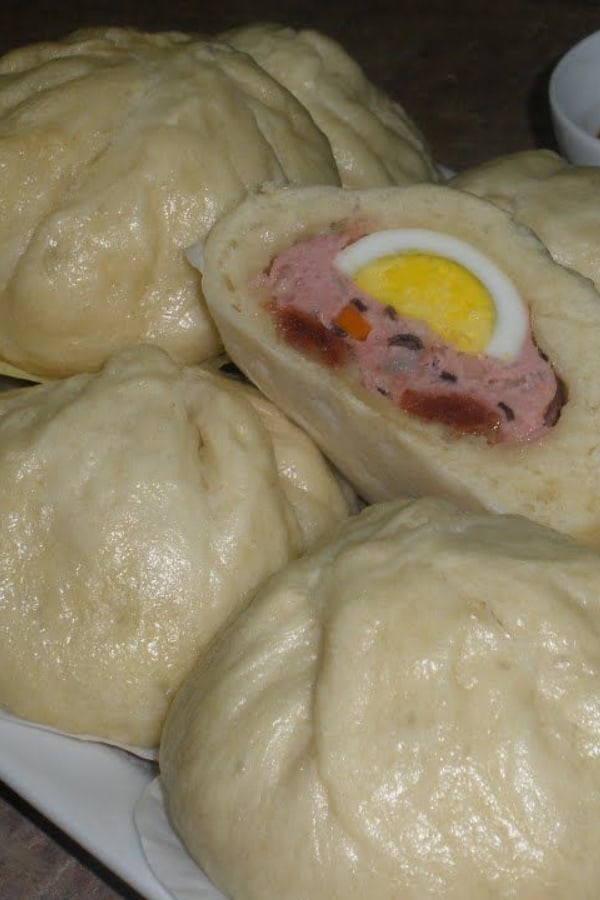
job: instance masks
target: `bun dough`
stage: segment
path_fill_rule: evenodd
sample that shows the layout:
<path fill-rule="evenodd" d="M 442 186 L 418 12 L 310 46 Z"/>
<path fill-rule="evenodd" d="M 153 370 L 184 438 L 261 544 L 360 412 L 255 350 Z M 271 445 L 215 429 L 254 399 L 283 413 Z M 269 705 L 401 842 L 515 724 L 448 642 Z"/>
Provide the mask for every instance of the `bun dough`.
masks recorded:
<path fill-rule="evenodd" d="M 242 607 L 251 591 L 265 578 L 315 542 L 348 514 L 350 500 L 310 440 L 251 388 L 198 368 L 182 369 L 157 348 L 145 347 L 123 352 L 96 375 L 80 375 L 61 382 L 24 389 L 0 400 L 0 509 L 4 525 L 0 537 L 0 562 L 3 584 L 0 602 L 0 706 L 13 714 L 64 731 L 142 747 L 156 746 L 169 700 L 196 657 L 224 622 Z"/>
<path fill-rule="evenodd" d="M 236 900 L 351 900 L 393 900 L 513 898 L 596 897 L 600 878 L 600 863 L 596 850 L 600 812 L 600 706 L 600 559 L 596 553 L 520 517 L 467 514 L 437 499 L 374 505 L 346 524 L 330 542 L 272 578 L 195 669 L 174 700 L 163 734 L 159 760 L 170 816 L 192 855 L 223 892 Z"/>
<path fill-rule="evenodd" d="M 415 182 L 437 180 L 437 172 L 423 136 L 403 108 L 368 81 L 358 65 L 335 40 L 312 30 L 297 30 L 272 24 L 254 24 L 225 32 L 220 36 L 222 40 L 251 55 L 260 66 L 285 87 L 308 109 L 317 125 L 328 137 L 345 187 L 356 188 L 396 184 L 407 185 Z"/>
<path fill-rule="evenodd" d="M 498 158 L 459 174 L 450 182 L 451 186 L 470 192 L 493 202 L 510 212 L 516 220 L 530 227 L 544 243 L 556 261 L 577 271 L 593 281 L 600 290 L 600 260 L 597 248 L 600 242 L 600 173 L 597 168 L 572 166 L 554 152 L 546 150 L 523 152 Z"/>
<path fill-rule="evenodd" d="M 534 235 L 492 204 L 457 190 L 431 184 L 407 187 L 350 192 L 326 187 L 287 189 L 248 199 L 214 228 L 205 245 L 204 286 L 207 300 L 231 358 L 265 394 L 308 432 L 366 500 L 372 502 L 407 495 L 443 495 L 470 509 L 519 513 L 600 546 L 600 432 L 597 422 L 600 405 L 600 300 L 591 283 L 555 263 Z M 266 305 L 268 294 L 257 278 L 281 250 L 315 234 L 355 225 L 370 231 L 405 226 L 438 230 L 468 242 L 486 255 L 509 276 L 529 307 L 533 335 L 566 386 L 568 400 L 550 434 L 538 442 L 489 445 L 482 436 L 450 434 L 442 423 L 415 418 L 384 398 L 363 389 L 349 368 L 331 368 L 295 349 L 279 335 Z"/>
<path fill-rule="evenodd" d="M 269 183 L 340 183 L 330 144 L 298 101 L 246 55 L 220 43 L 177 33 L 147 34 L 116 28 L 77 32 L 61 41 L 24 47 L 0 58 L 0 115 L 3 121 L 0 142 L 0 358 L 34 377 L 58 377 L 99 368 L 110 354 L 140 341 L 160 345 L 181 363 L 197 362 L 219 351 L 221 344 L 201 297 L 200 280 L 183 255 L 185 247 L 202 238 L 221 212 L 235 205 L 248 191 Z"/>

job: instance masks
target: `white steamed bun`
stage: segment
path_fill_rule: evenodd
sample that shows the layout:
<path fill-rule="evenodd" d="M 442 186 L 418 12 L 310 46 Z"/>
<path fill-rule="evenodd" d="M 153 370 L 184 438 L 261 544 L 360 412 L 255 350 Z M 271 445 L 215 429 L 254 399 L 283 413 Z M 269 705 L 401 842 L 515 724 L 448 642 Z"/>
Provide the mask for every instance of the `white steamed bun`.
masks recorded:
<path fill-rule="evenodd" d="M 62 731 L 140 747 L 155 747 L 171 697 L 195 660 L 225 621 L 237 613 L 261 581 L 314 543 L 349 513 L 351 500 L 310 440 L 252 388 L 199 368 L 181 368 L 160 349 L 140 346 L 111 359 L 101 372 L 25 389 L 0 398 L 0 512 L 4 525 L 0 534 L 2 589 L 0 596 L 0 707 L 15 715 Z"/>
<path fill-rule="evenodd" d="M 146 34 L 127 29 L 109 28 L 74 33 L 62 40 L 19 48 L 0 59 L 0 360 L 36 378 L 58 377 L 99 368 L 110 354 L 138 342 L 157 344 L 182 363 L 196 363 L 219 351 L 221 342 L 203 303 L 200 278 L 184 257 L 184 248 L 203 237 L 222 212 L 234 206 L 249 191 L 267 184 L 340 182 L 330 145 L 302 105 L 248 56 L 223 44 L 178 33 Z"/>
<path fill-rule="evenodd" d="M 160 760 L 170 816 L 192 855 L 227 896 L 239 900 L 426 900 L 592 898 L 598 895 L 600 864 L 597 849 L 600 826 L 600 557 L 593 551 L 521 517 L 467 514 L 440 500 L 424 499 L 372 506 L 342 527 L 331 541 L 273 577 L 204 658 L 177 695 L 165 725 Z"/>

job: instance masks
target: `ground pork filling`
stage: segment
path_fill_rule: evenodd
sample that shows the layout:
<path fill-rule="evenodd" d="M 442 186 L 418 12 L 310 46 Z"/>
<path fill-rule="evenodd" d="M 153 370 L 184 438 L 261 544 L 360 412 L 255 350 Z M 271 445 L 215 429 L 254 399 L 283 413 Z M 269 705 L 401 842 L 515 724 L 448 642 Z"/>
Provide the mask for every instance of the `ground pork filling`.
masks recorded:
<path fill-rule="evenodd" d="M 392 307 L 385 306 L 357 289 L 356 285 L 332 264 L 337 253 L 361 235 L 346 233 L 326 233 L 295 245 L 276 256 L 261 282 L 270 295 L 269 307 L 282 338 L 296 348 L 318 358 L 323 364 L 335 368 L 355 365 L 361 384 L 369 391 L 385 396 L 404 411 L 425 420 L 440 422 L 456 433 L 480 434 L 492 442 L 516 442 L 540 440 L 555 426 L 566 399 L 566 389 L 529 331 L 517 356 L 510 360 L 462 352 L 444 342 L 421 321 L 401 317 Z"/>

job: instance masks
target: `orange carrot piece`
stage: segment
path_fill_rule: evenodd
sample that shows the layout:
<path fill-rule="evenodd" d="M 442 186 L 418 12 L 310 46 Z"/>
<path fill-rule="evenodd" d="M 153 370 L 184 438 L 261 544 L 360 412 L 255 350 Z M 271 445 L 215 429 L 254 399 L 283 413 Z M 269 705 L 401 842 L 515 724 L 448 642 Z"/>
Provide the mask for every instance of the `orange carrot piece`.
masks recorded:
<path fill-rule="evenodd" d="M 333 320 L 333 324 L 342 330 L 348 335 L 353 338 L 360 341 L 364 341 L 367 337 L 371 330 L 371 326 L 367 319 L 363 316 L 355 306 L 351 304 L 347 304 Z"/>

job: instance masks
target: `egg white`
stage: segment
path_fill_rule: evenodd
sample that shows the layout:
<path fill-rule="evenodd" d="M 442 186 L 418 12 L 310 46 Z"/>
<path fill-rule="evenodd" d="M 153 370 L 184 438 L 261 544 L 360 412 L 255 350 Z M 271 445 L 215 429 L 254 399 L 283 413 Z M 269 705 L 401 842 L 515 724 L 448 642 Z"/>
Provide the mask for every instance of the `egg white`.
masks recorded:
<path fill-rule="evenodd" d="M 483 352 L 487 355 L 503 359 L 511 359 L 519 354 L 529 326 L 528 311 L 519 293 L 510 278 L 484 254 L 468 243 L 451 235 L 426 229 L 387 229 L 366 235 L 339 252 L 334 259 L 334 265 L 341 273 L 350 278 L 362 267 L 384 256 L 413 252 L 430 254 L 451 260 L 462 266 L 480 281 L 491 297 L 495 310 L 495 325 L 490 339 Z"/>

